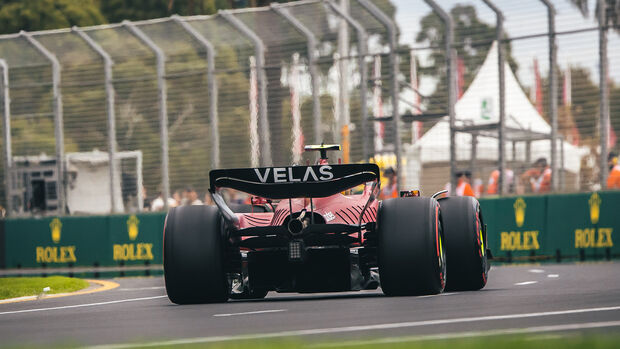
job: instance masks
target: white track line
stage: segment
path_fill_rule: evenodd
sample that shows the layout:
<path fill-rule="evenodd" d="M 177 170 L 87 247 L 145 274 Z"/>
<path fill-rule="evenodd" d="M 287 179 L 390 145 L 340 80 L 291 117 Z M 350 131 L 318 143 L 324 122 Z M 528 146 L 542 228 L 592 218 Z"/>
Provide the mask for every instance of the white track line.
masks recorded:
<path fill-rule="evenodd" d="M 580 323 L 557 325 L 542 326 L 523 328 L 517 328 L 481 331 L 475 331 L 428 335 L 393 337 L 382 338 L 374 340 L 354 341 L 350 341 L 327 343 L 323 343 L 309 346 L 312 348 L 316 347 L 323 348 L 353 346 L 387 344 L 415 341 L 437 340 L 446 339 L 504 335 L 527 334 L 561 331 L 579 330 L 596 328 L 613 327 L 620 327 L 620 321 L 611 321 L 607 322 L 598 322 Z M 553 336 L 557 338 L 562 336 Z"/>
<path fill-rule="evenodd" d="M 144 343 L 133 343 L 93 346 L 91 349 L 119 349 L 164 346 L 182 345 L 237 340 L 248 340 L 283 337 L 328 334 L 351 332 L 359 332 L 363 331 L 418 327 L 450 324 L 459 323 L 467 323 L 483 321 L 490 321 L 539 317 L 609 311 L 616 311 L 620 310 L 620 306 L 609 306 L 611 307 L 587 308 L 533 313 L 513 314 L 472 317 L 408 322 L 390 323 L 330 328 L 296 330 L 268 333 L 228 336 L 220 336 L 189 338 L 175 340 Z"/>
<path fill-rule="evenodd" d="M 523 282 L 516 283 L 513 285 L 519 286 L 526 285 L 535 284 L 539 281 L 527 281 Z"/>
<path fill-rule="evenodd" d="M 547 277 L 550 278 L 558 278 L 559 276 L 559 274 L 548 274 Z"/>
<path fill-rule="evenodd" d="M 260 314 L 269 313 L 284 312 L 288 310 L 286 309 L 275 309 L 271 310 L 266 310 L 254 311 L 237 313 L 219 314 L 215 314 L 212 316 L 217 317 L 225 317 L 243 315 L 249 315 Z"/>
<path fill-rule="evenodd" d="M 529 269 L 531 270 L 527 270 L 531 273 L 543 273 L 546 271 L 539 269 Z"/>
<path fill-rule="evenodd" d="M 0 312 L 0 315 L 4 315 L 24 313 L 57 310 L 69 309 L 74 308 L 88 307 L 106 305 L 120 303 L 140 301 L 149 300 L 167 297 L 167 295 L 163 295 L 161 296 L 145 297 L 119 300 L 103 302 L 82 304 L 62 306 L 45 308 L 40 308 L 20 310 Z"/>
<path fill-rule="evenodd" d="M 119 291 L 135 291 L 148 290 L 152 290 L 163 289 L 166 287 L 162 286 L 157 286 L 153 287 L 149 287 L 131 288 L 121 288 L 117 290 Z"/>

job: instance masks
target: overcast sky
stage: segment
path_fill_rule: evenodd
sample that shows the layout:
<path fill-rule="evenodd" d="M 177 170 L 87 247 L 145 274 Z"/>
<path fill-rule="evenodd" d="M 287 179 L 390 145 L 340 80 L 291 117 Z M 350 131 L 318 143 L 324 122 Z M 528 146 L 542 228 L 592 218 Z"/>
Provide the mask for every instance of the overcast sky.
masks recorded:
<path fill-rule="evenodd" d="M 510 37 L 538 34 L 547 32 L 547 13 L 546 8 L 540 0 L 495 0 L 494 2 L 504 13 L 506 19 L 504 26 Z M 598 31 L 558 36 L 558 62 L 561 69 L 565 69 L 569 64 L 582 66 L 590 68 L 594 80 L 598 82 Z M 547 75 L 548 67 L 548 41 L 546 37 L 532 39 L 518 40 L 512 42 L 513 55 L 519 64 L 517 75 L 523 85 L 530 87 L 533 83 L 533 59 L 537 57 L 542 75 Z M 415 37 L 420 29 L 420 19 L 431 11 L 429 6 L 422 0 L 390 0 L 397 6 L 396 17 L 401 33 L 400 42 L 415 46 L 424 46 L 415 43 Z M 560 32 L 577 29 L 594 27 L 598 24 L 593 18 L 595 0 L 590 0 L 590 18 L 584 18 L 579 11 L 567 0 L 551 0 L 557 11 L 556 22 L 556 31 Z M 611 75 L 616 83 L 620 83 L 620 34 L 609 31 L 608 55 Z M 443 0 L 436 0 L 444 9 L 448 10 L 458 3 L 476 6 L 478 16 L 481 20 L 493 25 L 495 21 L 495 15 L 481 0 L 467 1 Z M 427 90 L 432 89 L 429 83 L 422 82 L 422 87 Z M 424 52 L 420 52 L 420 57 L 425 57 Z"/>

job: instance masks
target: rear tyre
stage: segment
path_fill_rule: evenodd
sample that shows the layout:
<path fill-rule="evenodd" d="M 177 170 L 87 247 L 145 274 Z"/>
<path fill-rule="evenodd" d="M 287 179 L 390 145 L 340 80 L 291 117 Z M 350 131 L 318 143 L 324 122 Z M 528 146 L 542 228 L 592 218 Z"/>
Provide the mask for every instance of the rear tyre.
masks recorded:
<path fill-rule="evenodd" d="M 442 229 L 440 217 L 439 206 L 436 199 L 419 197 L 411 198 L 395 198 L 382 201 L 379 211 L 378 220 L 378 262 L 381 286 L 384 293 L 389 296 L 402 296 L 436 294 L 443 291 L 445 284 L 446 270 L 445 255 L 442 243 Z"/>
<path fill-rule="evenodd" d="M 182 206 L 171 209 L 167 216 L 164 231 L 164 268 L 165 284 L 168 296 L 171 301 L 178 304 L 207 303 L 225 302 L 229 297 L 230 288 L 224 268 L 225 247 L 222 235 L 222 221 L 218 209 L 213 206 L 195 205 L 197 206 Z"/>
<path fill-rule="evenodd" d="M 479 203 L 474 197 L 447 197 L 439 200 L 444 227 L 446 254 L 449 262 L 447 271 L 449 276 L 447 280 L 446 290 L 455 291 L 478 290 L 484 287 L 487 281 L 489 268 L 486 250 L 486 234 Z"/>

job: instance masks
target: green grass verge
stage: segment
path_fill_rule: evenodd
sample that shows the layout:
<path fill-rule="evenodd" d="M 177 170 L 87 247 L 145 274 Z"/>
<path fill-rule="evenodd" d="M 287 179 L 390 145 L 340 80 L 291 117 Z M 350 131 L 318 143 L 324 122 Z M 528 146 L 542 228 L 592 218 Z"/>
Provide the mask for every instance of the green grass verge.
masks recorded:
<path fill-rule="evenodd" d="M 376 348 L 415 349 L 477 349 L 486 348 L 509 349 L 537 348 L 546 349 L 596 349 L 619 348 L 620 335 L 611 335 L 605 334 L 595 335 L 591 333 L 587 334 L 572 333 L 566 334 L 541 333 L 519 336 L 501 336 L 435 340 L 419 340 L 382 342 L 368 337 L 369 344 L 362 344 L 357 341 L 355 343 L 346 341 L 341 342 L 337 340 L 331 341 L 322 341 L 291 339 L 269 340 L 232 341 L 213 343 L 202 343 L 155 347 L 159 348 L 190 348 L 235 349 L 247 348 L 256 349 L 275 349 L 308 348 L 316 349 L 329 348 L 343 348 L 366 349 Z"/>
<path fill-rule="evenodd" d="M 64 293 L 77 291 L 85 288 L 89 286 L 89 283 L 85 280 L 60 276 L 52 276 L 50 277 L 20 277 L 0 278 L 0 299 L 16 298 L 17 297 L 38 295 L 42 293 L 45 287 L 50 287 L 50 291 L 46 294 Z"/>

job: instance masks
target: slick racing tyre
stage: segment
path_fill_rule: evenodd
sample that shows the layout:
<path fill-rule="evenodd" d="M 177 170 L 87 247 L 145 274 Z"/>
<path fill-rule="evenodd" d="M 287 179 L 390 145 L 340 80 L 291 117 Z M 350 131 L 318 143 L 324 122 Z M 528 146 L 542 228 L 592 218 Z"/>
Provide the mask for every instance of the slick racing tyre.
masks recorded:
<path fill-rule="evenodd" d="M 389 296 L 403 296 L 437 294 L 444 290 L 446 275 L 445 253 L 442 244 L 443 235 L 440 216 L 439 205 L 435 199 L 422 197 L 388 199 L 382 202 L 379 210 L 378 221 L 378 262 L 381 286 L 384 293 Z"/>
<path fill-rule="evenodd" d="M 224 268 L 224 254 L 225 248 L 222 235 L 222 226 L 221 219 L 218 209 L 214 206 L 207 206 L 197 205 L 172 208 L 167 216 L 164 231 L 164 271 L 166 291 L 170 300 L 178 304 L 207 303 L 225 302 L 229 297 L 230 288 Z"/>
<path fill-rule="evenodd" d="M 474 197 L 447 197 L 439 200 L 443 222 L 445 240 L 444 244 L 446 251 L 448 265 L 447 270 L 448 275 L 446 289 L 452 291 L 479 290 L 486 285 L 489 267 L 486 250 L 487 243 L 485 230 L 479 203 Z"/>

